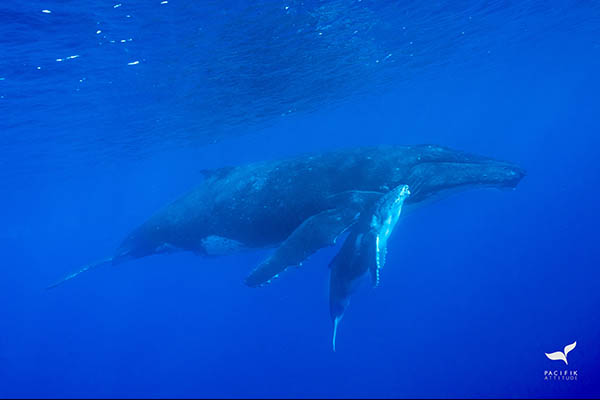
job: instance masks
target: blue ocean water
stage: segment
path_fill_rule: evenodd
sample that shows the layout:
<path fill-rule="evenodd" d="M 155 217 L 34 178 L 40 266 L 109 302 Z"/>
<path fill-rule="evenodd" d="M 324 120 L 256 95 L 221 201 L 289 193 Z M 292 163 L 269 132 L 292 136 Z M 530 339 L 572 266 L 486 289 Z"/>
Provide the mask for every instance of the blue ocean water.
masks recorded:
<path fill-rule="evenodd" d="M 598 246 L 600 153 L 600 3 L 596 1 L 401 1 L 338 0 L 242 1 L 125 0 L 86 2 L 37 0 L 0 4 L 0 254 L 0 397 L 502 397 L 598 397 L 600 393 L 599 250 Z M 403 218 L 392 238 L 380 289 L 362 288 L 354 297 L 339 331 L 337 353 L 331 351 L 331 323 L 328 311 L 328 264 L 338 248 L 326 248 L 267 287 L 250 290 L 242 280 L 268 253 L 269 249 L 209 259 L 186 253 L 150 257 L 90 272 L 49 292 L 44 287 L 91 261 L 111 255 L 125 235 L 159 208 L 201 182 L 203 169 L 361 145 L 434 143 L 515 162 L 527 169 L 527 175 L 514 191 L 471 190 L 423 208 Z M 567 365 L 544 356 L 576 341 Z M 544 380 L 545 371 L 577 371 L 577 381 Z"/>

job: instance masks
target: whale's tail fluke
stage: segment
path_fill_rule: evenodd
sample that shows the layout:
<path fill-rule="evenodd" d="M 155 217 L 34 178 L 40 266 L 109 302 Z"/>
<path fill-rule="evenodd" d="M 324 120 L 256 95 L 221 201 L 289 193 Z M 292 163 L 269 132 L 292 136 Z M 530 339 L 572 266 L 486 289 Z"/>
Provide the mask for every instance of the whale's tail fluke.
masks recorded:
<path fill-rule="evenodd" d="M 113 264 L 113 257 L 110 257 L 91 263 L 85 265 L 77 271 L 68 275 L 68 276 L 53 284 L 46 287 L 47 290 L 54 288 L 68 281 L 89 270 L 109 264 Z"/>

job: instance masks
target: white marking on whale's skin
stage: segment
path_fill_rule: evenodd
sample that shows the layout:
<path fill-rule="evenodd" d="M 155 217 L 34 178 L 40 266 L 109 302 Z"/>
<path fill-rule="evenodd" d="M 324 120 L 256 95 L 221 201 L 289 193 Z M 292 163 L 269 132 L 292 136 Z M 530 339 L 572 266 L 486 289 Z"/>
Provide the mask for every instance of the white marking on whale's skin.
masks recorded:
<path fill-rule="evenodd" d="M 233 239 L 228 238 L 215 235 L 211 235 L 206 237 L 201 240 L 201 245 L 207 255 L 226 255 L 230 254 L 246 249 L 246 247 L 240 242 Z"/>

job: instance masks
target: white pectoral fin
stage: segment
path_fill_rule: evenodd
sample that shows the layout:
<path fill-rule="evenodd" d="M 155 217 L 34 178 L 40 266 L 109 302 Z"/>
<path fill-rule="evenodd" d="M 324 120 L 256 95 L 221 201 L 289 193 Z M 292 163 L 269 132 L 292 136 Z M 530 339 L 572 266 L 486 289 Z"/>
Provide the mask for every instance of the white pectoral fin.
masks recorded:
<path fill-rule="evenodd" d="M 551 360 L 561 360 L 568 364 L 565 354 L 562 352 L 558 351 L 558 352 L 549 353 L 545 353 L 546 356 Z"/>

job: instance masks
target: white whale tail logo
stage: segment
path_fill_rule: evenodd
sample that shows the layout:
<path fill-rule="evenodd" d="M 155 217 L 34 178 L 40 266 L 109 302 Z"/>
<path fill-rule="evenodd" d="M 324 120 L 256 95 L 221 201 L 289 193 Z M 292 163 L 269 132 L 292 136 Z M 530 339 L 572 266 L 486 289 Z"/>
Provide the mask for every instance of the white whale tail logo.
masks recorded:
<path fill-rule="evenodd" d="M 565 362 L 568 366 L 567 355 L 568 353 L 573 350 L 576 346 L 576 341 L 564 347 L 564 352 L 556 351 L 558 352 L 549 353 L 545 353 L 546 356 L 551 360 L 561 360 Z"/>

